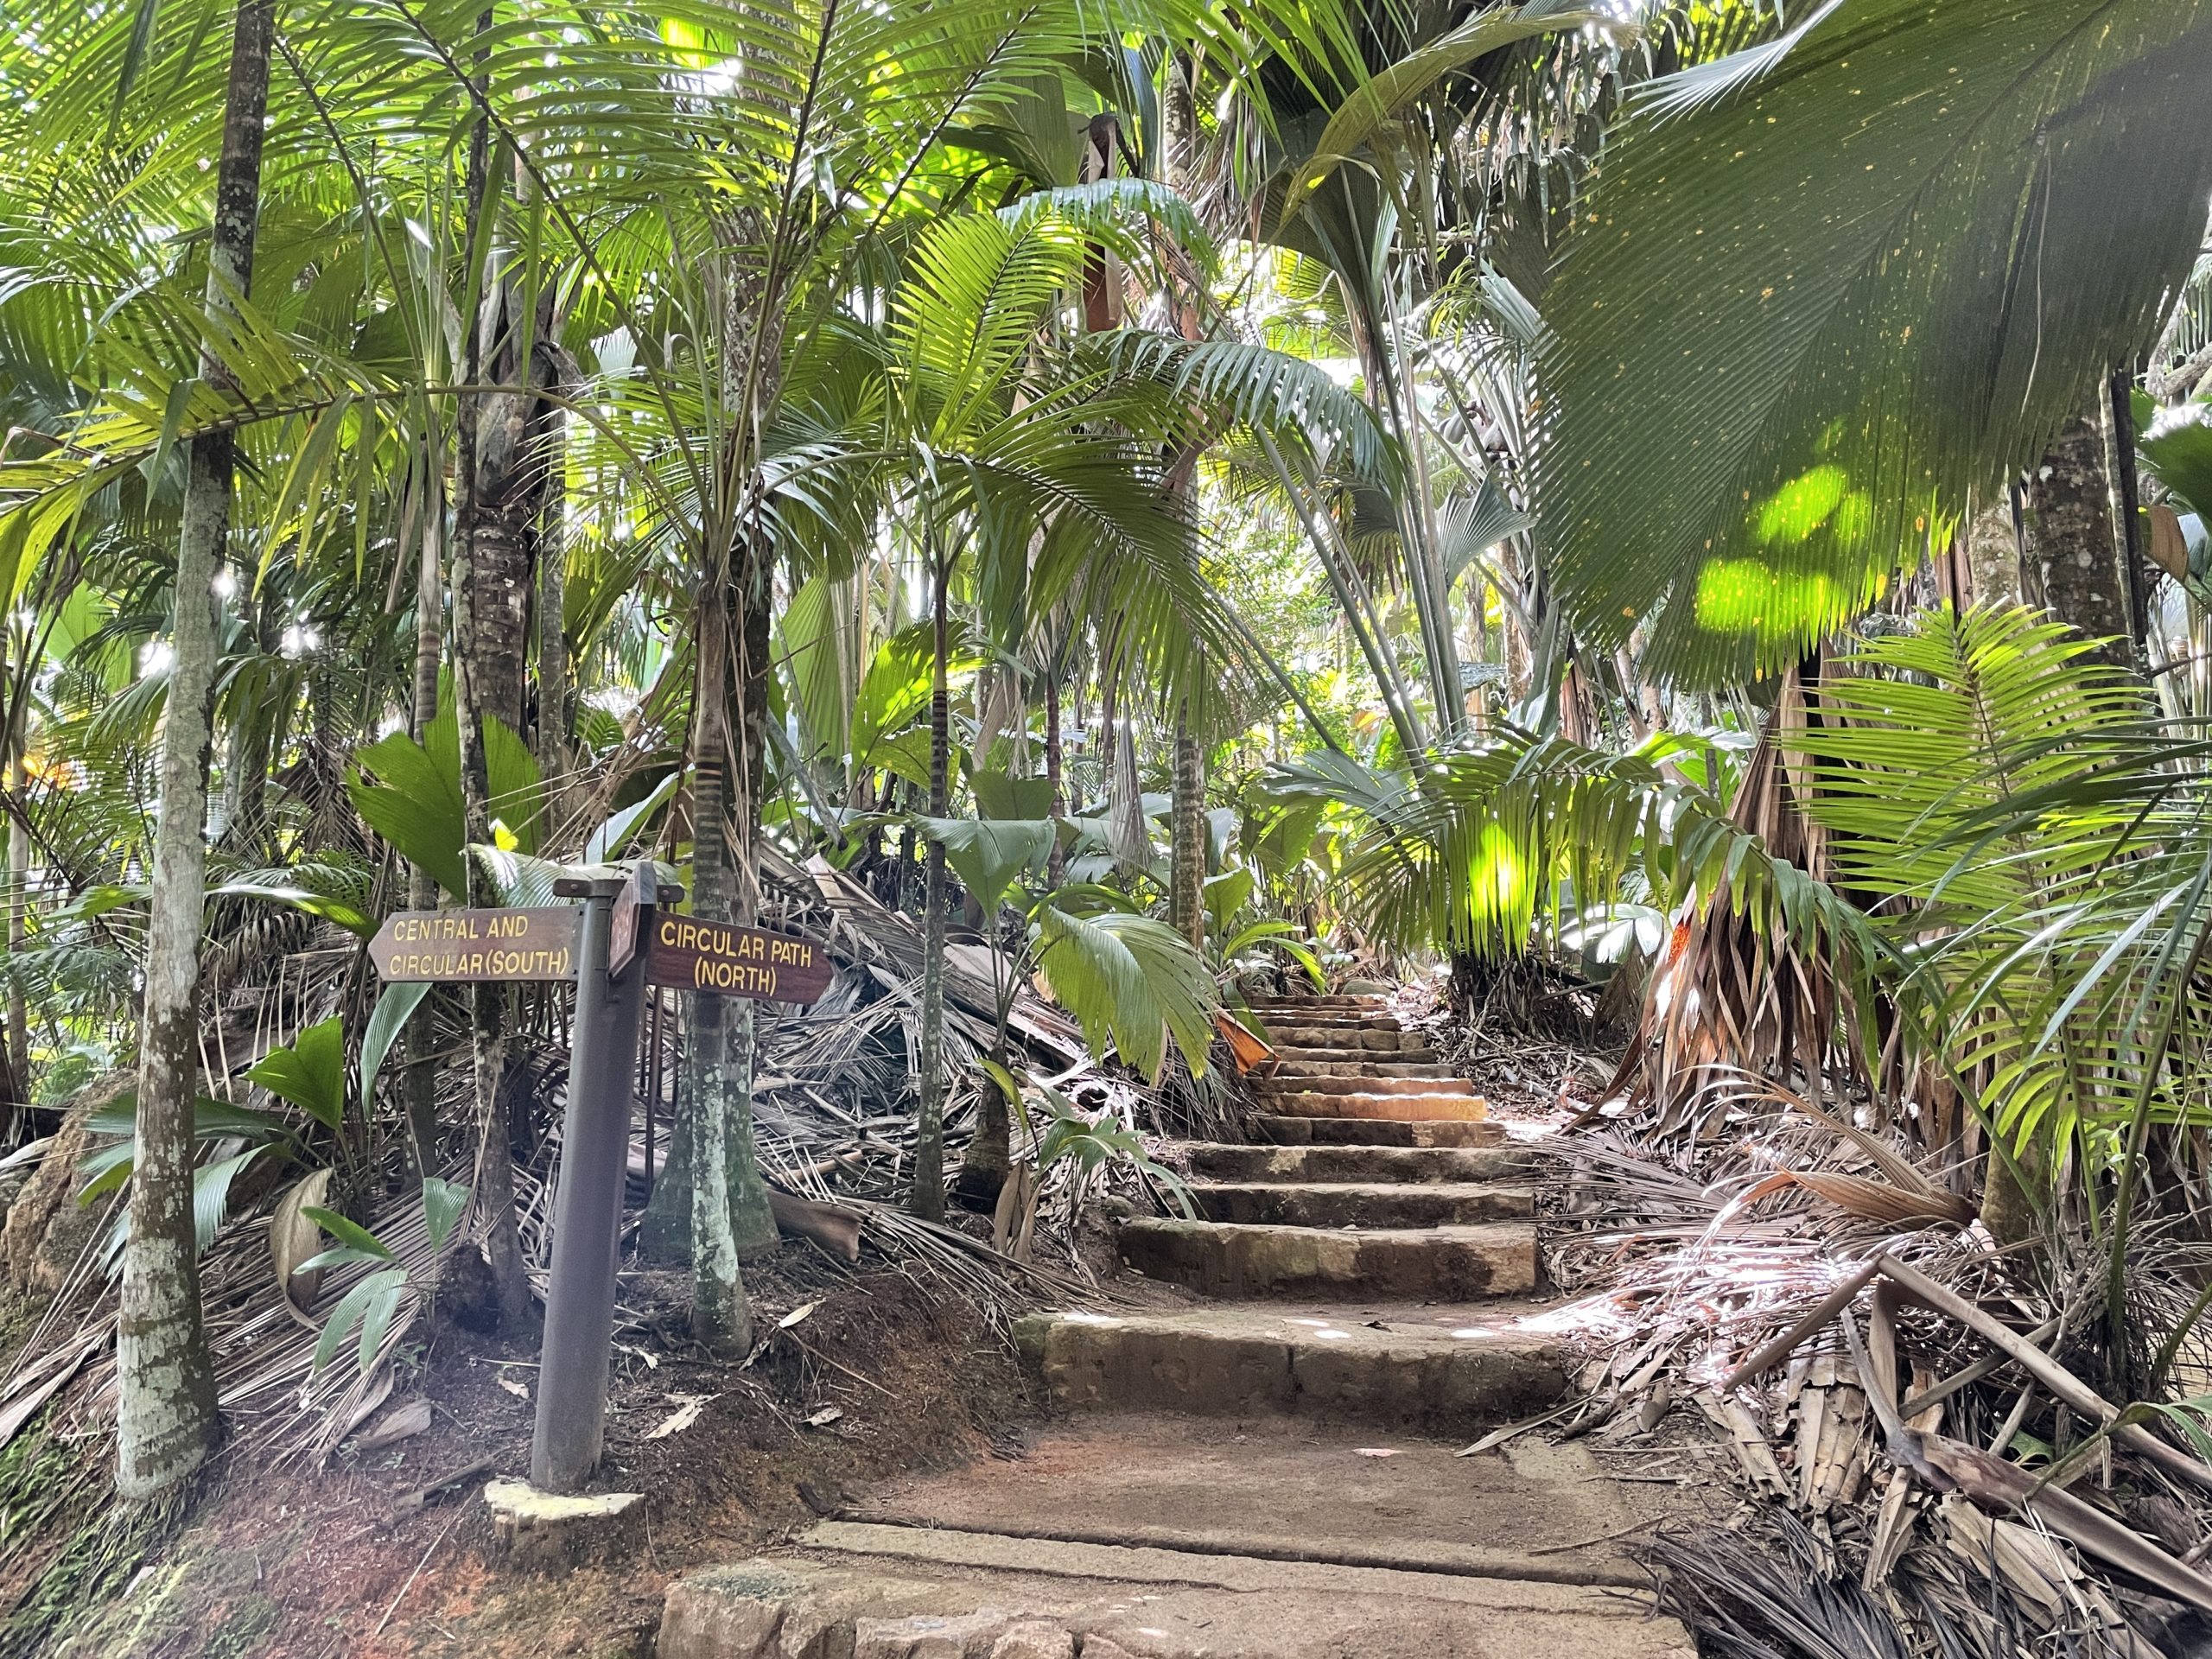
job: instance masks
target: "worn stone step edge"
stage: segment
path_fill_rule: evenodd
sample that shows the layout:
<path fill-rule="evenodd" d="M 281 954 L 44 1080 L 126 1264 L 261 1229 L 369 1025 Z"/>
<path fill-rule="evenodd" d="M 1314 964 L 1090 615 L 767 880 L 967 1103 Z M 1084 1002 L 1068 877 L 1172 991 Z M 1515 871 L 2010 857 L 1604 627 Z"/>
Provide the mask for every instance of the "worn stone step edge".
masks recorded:
<path fill-rule="evenodd" d="M 1271 1081 L 1284 1082 L 1303 1078 L 1459 1080 L 1450 1068 L 1439 1062 L 1378 1060 L 1371 1057 L 1333 1060 L 1308 1060 L 1286 1056 L 1267 1074 Z"/>
<path fill-rule="evenodd" d="M 1288 1031 L 1268 1031 L 1268 1046 L 1278 1053 L 1309 1053 L 1316 1048 L 1357 1055 L 1403 1055 L 1421 1051 L 1433 1053 L 1426 1033 L 1416 1031 L 1366 1031 L 1359 1027 L 1348 1027 L 1338 1031 L 1318 1031 L 1313 1027 L 1295 1027 Z"/>
<path fill-rule="evenodd" d="M 1482 1121 L 1488 1116 L 1488 1102 L 1478 1095 L 1392 1094 L 1287 1094 L 1268 1097 L 1265 1103 L 1273 1116 L 1379 1121 Z"/>
<path fill-rule="evenodd" d="M 1143 1218 L 1123 1224 L 1117 1243 L 1123 1263 L 1145 1276 L 1225 1299 L 1308 1295 L 1363 1295 L 1403 1300 L 1471 1300 L 1529 1294 L 1535 1288 L 1540 1264 L 1534 1224 L 1514 1221 L 1416 1228 L 1331 1229 L 1295 1225 Z"/>
<path fill-rule="evenodd" d="M 1262 1116 L 1252 1121 L 1253 1132 L 1274 1145 L 1294 1147 L 1320 1146 L 1335 1147 L 1443 1148 L 1496 1147 L 1506 1141 L 1504 1125 L 1482 1117 L 1402 1119 L 1328 1116 Z"/>
<path fill-rule="evenodd" d="M 1567 1387 L 1563 1345 L 1554 1338 L 1497 1336 L 1466 1342 L 1424 1334 L 1393 1333 L 1389 1338 L 1342 1343 L 1310 1336 L 1211 1329 L 1184 1319 L 1039 1313 L 1017 1319 L 1014 1336 L 1026 1366 L 1053 1402 L 1068 1409 L 1169 1410 L 1195 1415 L 1236 1415 L 1256 1412 L 1328 1418 L 1382 1427 L 1421 1427 L 1458 1433 L 1531 1414 L 1563 1399 Z"/>
<path fill-rule="evenodd" d="M 1524 1173 L 1535 1160 L 1524 1148 L 1494 1146 L 1468 1147 L 1313 1143 L 1297 1144 L 1185 1143 L 1179 1149 L 1193 1176 L 1224 1182 L 1277 1181 L 1303 1184 L 1395 1182 L 1412 1185 L 1502 1179 Z"/>
<path fill-rule="evenodd" d="M 1312 1048 L 1293 1043 L 1274 1046 L 1274 1054 L 1281 1071 L 1294 1071 L 1301 1066 L 1439 1066 L 1444 1063 L 1433 1048 Z"/>
<path fill-rule="evenodd" d="M 1371 1547 L 1350 1539 L 1332 1539 L 1316 1546 L 1300 1546 L 1276 1535 L 1229 1529 L 1185 1529 L 1117 1522 L 1111 1527 L 1088 1527 L 1077 1516 L 1054 1526 L 982 1527 L 902 1514 L 896 1510 L 854 1507 L 831 1516 L 832 1523 L 892 1527 L 1080 1545 L 1135 1548 L 1258 1560 L 1571 1586 L 1649 1589 L 1649 1575 L 1618 1559 L 1576 1557 L 1567 1552 L 1542 1555 L 1436 1541 Z"/>
<path fill-rule="evenodd" d="M 1264 1075 L 1247 1079 L 1255 1092 L 1264 1095 L 1280 1095 L 1294 1093 L 1464 1095 L 1478 1098 L 1473 1084 L 1461 1077 L 1402 1077 L 1376 1076 L 1347 1077 Z"/>
<path fill-rule="evenodd" d="M 1195 1206 L 1205 1218 L 1218 1224 L 1339 1229 L 1393 1230 L 1483 1224 L 1531 1218 L 1535 1212 L 1535 1189 L 1496 1183 L 1442 1182 L 1426 1184 L 1374 1182 L 1313 1183 L 1249 1181 L 1198 1183 L 1190 1188 Z"/>

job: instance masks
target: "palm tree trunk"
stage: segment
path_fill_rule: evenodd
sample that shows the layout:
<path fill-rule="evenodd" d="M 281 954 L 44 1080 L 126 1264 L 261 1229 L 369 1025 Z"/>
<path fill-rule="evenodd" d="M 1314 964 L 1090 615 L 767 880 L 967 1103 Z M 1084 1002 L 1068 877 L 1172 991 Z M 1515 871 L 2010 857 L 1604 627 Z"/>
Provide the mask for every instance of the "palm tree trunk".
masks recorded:
<path fill-rule="evenodd" d="M 739 1249 L 732 1221 L 728 1157 L 731 1047 L 725 1036 L 728 1000 L 694 992 L 689 1033 L 690 1107 L 691 1185 L 690 1244 L 694 1270 L 693 1335 L 711 1351 L 727 1354 L 750 1346 L 750 1315 L 739 1264 Z M 728 918 L 730 871 L 726 835 L 725 753 L 717 720 L 711 714 L 702 722 L 704 733 L 695 773 L 695 911 L 704 919 Z M 702 651 L 701 696 L 721 696 L 722 652 Z M 707 633 L 719 633 L 720 627 L 709 622 Z"/>
<path fill-rule="evenodd" d="M 143 1498 L 173 1485 L 200 1464 L 220 1434 L 215 1383 L 200 1320 L 193 1199 L 194 1112 L 199 1090 L 197 982 L 204 911 L 207 781 L 218 634 L 213 583 L 225 551 L 235 456 L 232 434 L 220 430 L 195 436 L 190 447 L 175 589 L 171 676 L 161 747 L 160 811 L 152 861 L 134 1161 L 118 1325 L 118 1491 Z M 239 0 L 234 22 L 206 300 L 211 312 L 227 312 L 251 285 L 276 0 Z M 201 375 L 220 385 L 226 371 L 212 353 L 202 353 Z"/>
<path fill-rule="evenodd" d="M 23 630 L 23 659 L 15 694 L 9 734 L 9 785 L 12 804 L 8 825 L 7 950 L 11 957 L 20 957 L 27 944 L 27 892 L 31 852 L 29 827 L 22 816 L 28 782 L 27 763 L 28 715 L 35 642 L 31 630 Z M 11 979 L 7 994 L 6 1036 L 12 1128 L 20 1125 L 31 1097 L 27 1000 L 21 983 Z"/>
<path fill-rule="evenodd" d="M 1046 775 L 1051 789 L 1050 816 L 1057 823 L 1065 817 L 1063 780 L 1064 757 L 1061 728 L 1060 691 L 1057 661 L 1048 664 L 1045 688 L 1046 730 L 1044 744 Z M 1047 880 L 1055 887 L 1060 883 L 1065 872 L 1065 853 L 1056 835 L 1047 861 Z"/>
<path fill-rule="evenodd" d="M 918 1138 L 911 1207 L 916 1215 L 929 1220 L 942 1220 L 944 1205 L 943 1120 L 944 981 L 946 940 L 946 869 L 943 845 L 933 837 L 928 846 L 925 905 L 925 948 Z M 931 816 L 943 817 L 949 812 L 950 714 L 948 659 L 948 561 L 940 556 L 934 558 L 932 694 L 931 699 Z"/>
<path fill-rule="evenodd" d="M 1171 816 L 1170 925 L 1190 941 L 1194 950 L 1203 950 L 1205 915 L 1204 892 L 1206 861 L 1206 823 L 1205 816 L 1202 760 L 1197 742 L 1187 727 L 1187 703 L 1183 715 L 1179 715 L 1175 730 Z"/>
<path fill-rule="evenodd" d="M 416 635 L 410 702 L 410 735 L 420 744 L 436 712 L 442 628 L 445 510 L 440 460 L 442 444 L 433 442 L 425 447 L 416 604 Z M 438 1173 L 438 1129 L 435 1096 L 436 1061 L 429 1018 L 409 1021 L 404 1096 L 416 1181 Z M 438 900 L 435 880 L 425 868 L 410 865 L 408 899 L 410 909 L 433 908 Z"/>
<path fill-rule="evenodd" d="M 2115 666 L 2133 666 L 2139 660 L 2139 583 L 2130 566 L 2126 525 L 2116 521 L 2107 460 L 2108 409 L 2068 423 L 2041 465 L 2024 480 L 2020 499 L 2023 595 L 2090 637 L 2105 640 L 2099 655 Z"/>
<path fill-rule="evenodd" d="M 727 915 L 742 927 L 757 925 L 760 887 L 755 850 L 766 780 L 766 726 L 772 652 L 772 575 L 758 538 L 748 535 L 736 590 L 736 624 L 729 635 L 740 647 L 734 671 L 739 788 L 732 799 L 739 838 L 725 856 L 731 887 Z M 757 1162 L 753 1115 L 757 1007 L 750 1000 L 739 1000 L 728 1009 L 724 1037 L 727 1062 L 723 1152 L 732 1232 L 741 1259 L 774 1249 L 779 1236 Z"/>
<path fill-rule="evenodd" d="M 549 802 L 563 785 L 569 768 L 569 672 L 564 629 L 565 600 L 565 469 L 566 436 L 563 416 L 556 415 L 549 424 L 543 465 L 548 477 L 541 504 L 537 547 L 538 588 L 537 601 L 538 698 L 537 752 L 541 775 L 546 782 Z"/>
<path fill-rule="evenodd" d="M 478 599 L 487 592 L 477 575 L 482 543 L 497 543 L 497 531 L 487 535 L 478 464 L 484 394 L 470 391 L 459 404 L 455 473 L 460 483 L 452 576 L 453 676 L 461 774 L 467 839 L 477 845 L 489 842 L 489 780 L 484 742 L 485 690 L 505 686 L 509 658 L 518 685 L 522 638 L 518 618 L 504 635 L 478 615 Z M 532 1299 L 520 1250 L 513 1182 L 513 1135 L 503 1077 L 510 989 L 504 984 L 472 985 L 472 1063 L 480 1128 L 475 1193 L 501 1321 L 510 1328 L 527 1319 Z M 483 232 L 493 183 L 487 163 L 486 127 L 480 119 L 474 125 L 468 166 L 469 223 Z M 476 385 L 482 373 L 481 330 L 473 315 L 467 321 L 463 385 Z M 481 905 L 492 897 L 476 860 L 467 860 L 468 904 Z M 481 32 L 489 33 L 490 13 L 481 19 Z M 505 556 L 493 552 L 487 561 L 497 566 Z"/>

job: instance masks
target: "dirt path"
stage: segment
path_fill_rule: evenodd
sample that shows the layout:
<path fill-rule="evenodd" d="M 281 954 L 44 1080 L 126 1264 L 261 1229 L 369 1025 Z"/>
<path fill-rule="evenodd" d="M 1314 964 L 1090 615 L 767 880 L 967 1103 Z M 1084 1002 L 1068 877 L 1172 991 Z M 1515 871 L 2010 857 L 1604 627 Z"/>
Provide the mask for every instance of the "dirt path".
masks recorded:
<path fill-rule="evenodd" d="M 1376 998 L 1325 998 L 1262 1007 L 1283 1062 L 1266 1083 L 1265 1145 L 1189 1147 L 1198 1219 L 1133 1220 L 1121 1235 L 1126 1265 L 1189 1299 L 1148 1313 L 1043 1313 L 1024 1322 L 1021 1344 L 1059 1415 L 1020 1459 L 889 1486 L 803 1535 L 790 1551 L 687 1577 L 671 1588 L 658 1651 L 666 1659 L 1524 1659 L 1534 1651 L 1598 1659 L 1688 1659 L 1680 1626 L 1644 1618 L 1639 1576 L 1614 1548 L 1637 1520 L 1586 1452 L 1525 1437 L 1480 1456 L 1458 1455 L 1483 1428 L 1539 1411 L 1566 1393 L 1566 1345 L 1540 1302 L 1533 1198 L 1522 1161 L 1474 1094 Z"/>

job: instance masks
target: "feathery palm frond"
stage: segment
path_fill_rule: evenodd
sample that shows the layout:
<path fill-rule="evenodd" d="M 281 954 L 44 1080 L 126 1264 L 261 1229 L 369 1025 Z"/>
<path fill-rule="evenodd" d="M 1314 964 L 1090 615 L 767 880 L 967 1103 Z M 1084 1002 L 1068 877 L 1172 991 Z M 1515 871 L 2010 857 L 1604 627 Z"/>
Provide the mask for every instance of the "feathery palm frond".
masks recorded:
<path fill-rule="evenodd" d="M 2034 460 L 2110 366 L 2145 346 L 2199 251 L 2212 192 L 2212 137 L 2196 114 L 2212 62 L 2212 5 L 2204 0 L 1859 1 L 1809 17 L 1804 34 L 1746 80 L 1722 62 L 1692 73 L 1728 82 L 1715 102 L 1669 99 L 1665 82 L 1601 169 L 1546 309 L 1560 340 L 1550 371 L 1555 422 L 1542 448 L 1541 498 L 1562 595 L 1587 637 L 1609 650 L 1643 626 L 1657 671 L 1710 683 L 1780 668 L 1864 605 L 1980 487 Z"/>

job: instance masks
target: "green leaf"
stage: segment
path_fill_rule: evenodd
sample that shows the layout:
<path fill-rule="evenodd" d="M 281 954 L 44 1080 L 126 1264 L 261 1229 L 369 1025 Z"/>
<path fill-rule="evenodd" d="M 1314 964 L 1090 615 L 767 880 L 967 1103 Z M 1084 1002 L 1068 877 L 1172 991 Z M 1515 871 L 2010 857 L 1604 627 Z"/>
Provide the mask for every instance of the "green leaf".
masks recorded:
<path fill-rule="evenodd" d="M 974 772 L 969 780 L 981 818 L 994 820 L 1043 820 L 1051 817 L 1052 785 L 1049 777 L 1013 778 L 1002 772 L 985 769 Z"/>
<path fill-rule="evenodd" d="M 1052 821 L 961 820 L 918 817 L 914 820 L 925 837 L 944 847 L 947 861 L 988 917 L 1007 900 L 1017 878 L 1027 870 L 1041 870 L 1055 840 L 1056 826 Z"/>
<path fill-rule="evenodd" d="M 340 1241 L 341 1244 L 378 1259 L 389 1261 L 396 1259 L 391 1250 L 364 1227 L 337 1212 L 322 1207 L 308 1206 L 302 1209 L 301 1213 Z"/>
<path fill-rule="evenodd" d="M 498 717 L 487 715 L 483 720 L 485 759 L 488 782 L 487 815 L 495 824 L 503 825 L 514 840 L 513 851 L 533 856 L 538 851 L 537 834 L 543 793 L 542 778 L 536 759 L 516 734 Z"/>
<path fill-rule="evenodd" d="M 430 874 L 452 897 L 465 898 L 467 884 L 463 850 L 466 842 L 466 816 L 459 787 L 457 755 L 451 772 L 409 737 L 396 733 L 356 752 L 357 765 L 381 781 L 372 784 L 365 775 L 348 779 L 348 791 L 363 819 L 401 855 Z"/>
<path fill-rule="evenodd" d="M 193 1204 L 197 1249 L 203 1254 L 212 1244 L 227 1211 L 229 1190 L 236 1177 L 268 1149 L 257 1147 L 194 1169 L 193 1181 Z"/>
<path fill-rule="evenodd" d="M 1856 0 L 1813 13 L 1793 46 L 1738 75 L 1726 61 L 1668 83 L 1607 150 L 1546 306 L 1559 342 L 1546 374 L 1554 423 L 1540 451 L 1538 490 L 1559 591 L 1582 642 L 1606 654 L 1643 629 L 1646 674 L 1713 685 L 1781 670 L 1858 612 L 2010 473 L 2036 465 L 2068 419 L 2090 410 L 2103 375 L 2145 348 L 2197 256 L 2212 189 L 2212 124 L 2202 120 L 2202 89 L 2212 77 L 2212 7 L 2199 0 L 2039 0 L 2030 16 L 2012 0 Z"/>
<path fill-rule="evenodd" d="M 471 1189 L 466 1185 L 447 1181 L 436 1177 L 425 1178 L 423 1191 L 426 1230 L 434 1255 L 442 1253 L 467 1205 Z"/>
<path fill-rule="evenodd" d="M 1164 1069 L 1171 1034 L 1194 1077 L 1204 1072 L 1218 998 L 1210 971 L 1184 937 L 1157 918 L 1116 912 L 1081 918 L 1049 902 L 1039 907 L 1034 927 L 1039 969 L 1052 997 L 1082 1024 L 1094 1054 L 1102 1052 L 1109 1039 L 1123 1061 L 1156 1083 Z"/>
<path fill-rule="evenodd" d="M 681 769 L 670 771 L 644 798 L 610 815 L 588 838 L 582 861 L 587 864 L 603 863 L 623 855 L 632 834 L 647 817 L 673 798 L 684 779 Z"/>
<path fill-rule="evenodd" d="M 384 988 L 364 1036 L 360 1065 L 360 1096 L 365 1116 L 371 1109 L 376 1081 L 394 1040 L 432 988 L 429 981 L 391 983 Z"/>
<path fill-rule="evenodd" d="M 312 1359 L 312 1370 L 319 1374 L 328 1363 L 357 1322 L 363 1325 L 365 1338 L 373 1310 L 377 1319 L 375 1342 L 363 1342 L 361 1365 L 365 1372 L 373 1361 L 375 1350 L 389 1324 L 408 1276 L 404 1269 L 393 1268 L 371 1274 L 352 1288 L 332 1311 Z"/>
<path fill-rule="evenodd" d="M 326 1128 L 336 1131 L 342 1124 L 346 1096 L 346 1069 L 342 1019 L 336 1014 L 300 1032 L 291 1046 L 274 1049 L 246 1073 L 248 1080 L 298 1107 Z"/>
<path fill-rule="evenodd" d="M 1287 221 L 1307 195 L 1440 80 L 1491 53 L 1544 33 L 1579 29 L 1586 25 L 1623 28 L 1623 20 L 1611 10 L 1531 3 L 1515 8 L 1498 7 L 1477 12 L 1465 22 L 1395 61 L 1357 87 L 1332 115 L 1307 161 L 1299 166 L 1285 198 L 1282 217 Z"/>
<path fill-rule="evenodd" d="M 294 1126 L 280 1116 L 203 1096 L 194 1103 L 194 1136 L 200 1141 L 235 1136 L 259 1142 L 290 1138 L 296 1134 Z M 131 1137 L 137 1130 L 137 1095 L 135 1090 L 124 1092 L 86 1118 L 86 1128 L 93 1134 Z"/>
<path fill-rule="evenodd" d="M 378 930 L 378 922 L 346 900 L 306 888 L 245 881 L 232 881 L 209 889 L 210 897 L 233 896 L 257 898 L 284 905 L 330 921 L 364 938 L 372 938 Z"/>

